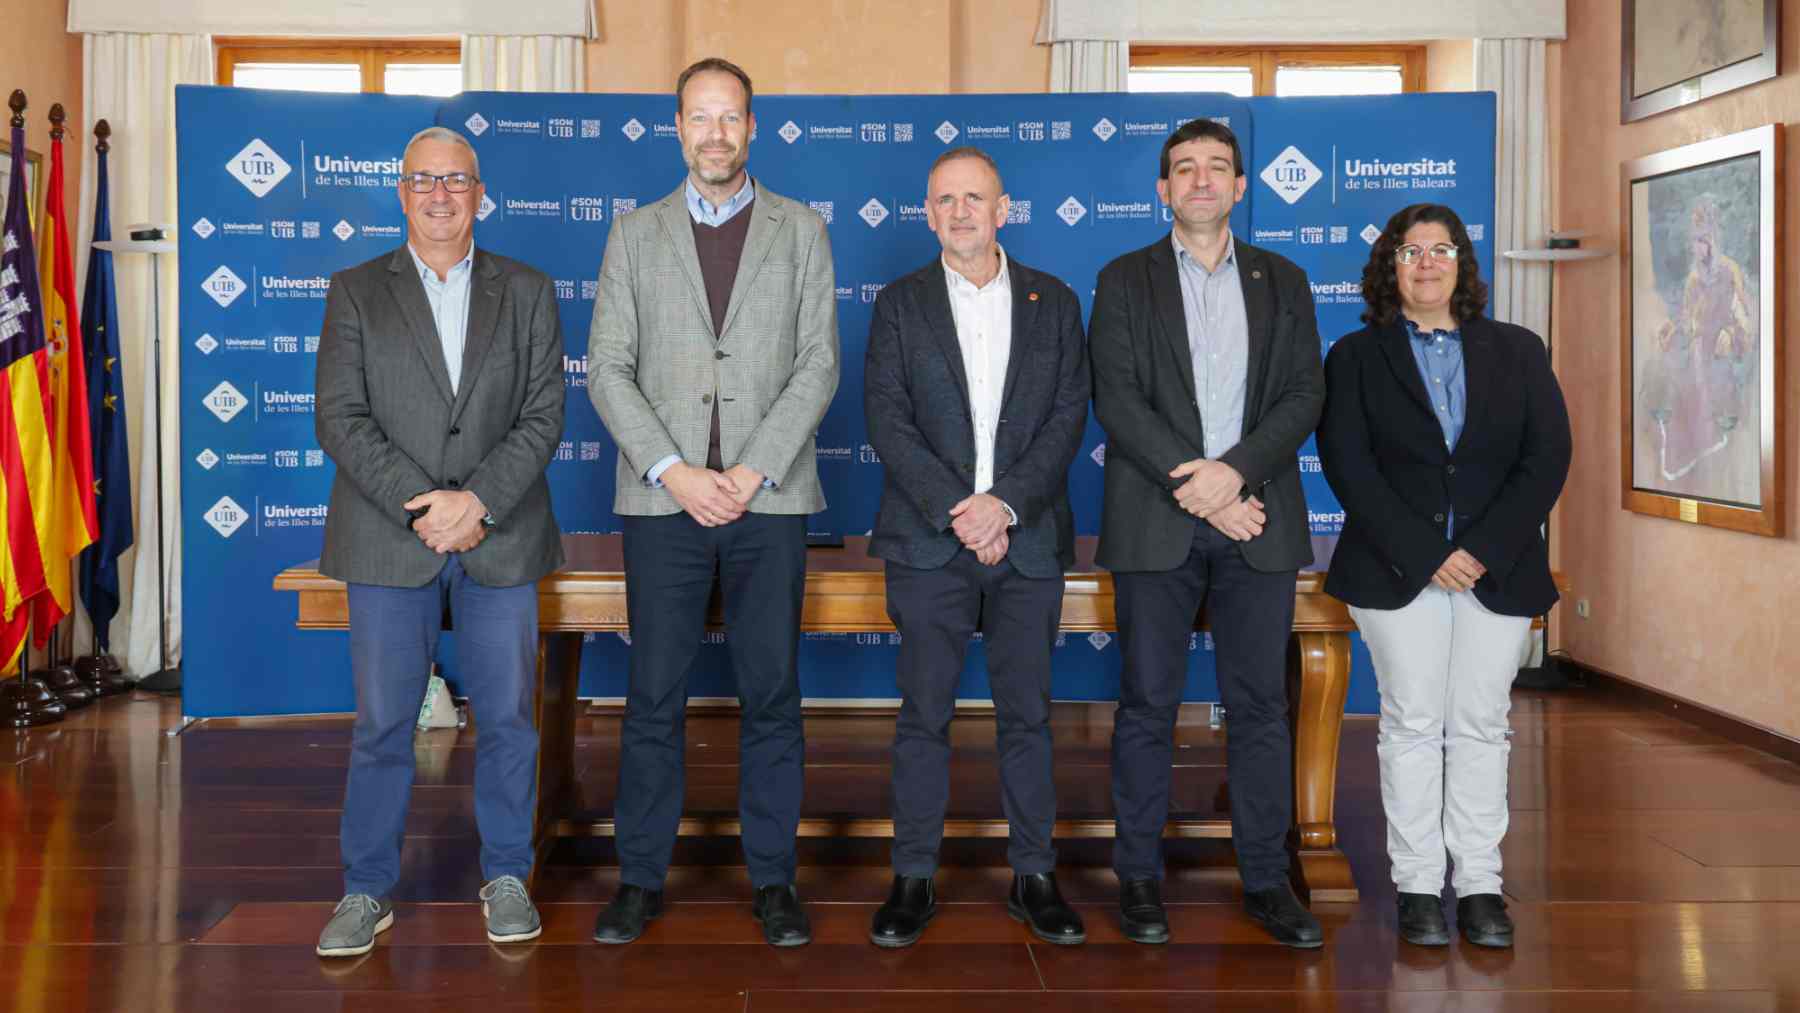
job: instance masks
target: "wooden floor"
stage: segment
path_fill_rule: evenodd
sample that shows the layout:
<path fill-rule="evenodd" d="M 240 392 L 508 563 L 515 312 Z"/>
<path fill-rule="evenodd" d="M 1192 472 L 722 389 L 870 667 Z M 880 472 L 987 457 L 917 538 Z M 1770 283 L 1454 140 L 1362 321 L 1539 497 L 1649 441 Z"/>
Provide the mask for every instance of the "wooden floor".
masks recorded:
<path fill-rule="evenodd" d="M 748 916 L 748 884 L 734 842 L 683 842 L 669 886 L 673 906 L 638 944 L 603 949 L 588 939 L 595 913 L 617 884 L 609 840 L 564 842 L 536 889 L 546 932 L 534 945 L 495 948 L 484 941 L 475 893 L 480 885 L 471 793 L 473 731 L 422 732 L 396 926 L 367 957 L 322 962 L 311 948 L 341 889 L 336 836 L 350 732 L 345 718 L 202 724 L 168 739 L 178 706 L 145 696 L 110 699 L 54 728 L 0 734 L 0 1010 L 509 1011 L 979 1010 L 986 1013 L 1128 1010 L 1770 1010 L 1800 1007 L 1800 767 L 1593 691 L 1516 697 L 1506 884 L 1520 940 L 1515 950 L 1421 950 L 1396 943 L 1376 781 L 1373 721 L 1350 719 L 1344 737 L 1337 819 L 1364 898 L 1359 905 L 1319 905 L 1328 945 L 1310 954 L 1278 948 L 1242 919 L 1227 844 L 1202 840 L 1173 845 L 1168 895 L 1175 942 L 1162 948 L 1130 944 L 1117 931 L 1106 840 L 1066 842 L 1060 878 L 1088 920 L 1089 944 L 1072 949 L 1034 943 L 1004 912 L 1004 841 L 952 842 L 938 881 L 942 912 L 918 947 L 884 952 L 866 942 L 867 923 L 890 883 L 884 842 L 803 841 L 800 889 L 814 917 L 815 943 L 801 950 L 770 950 Z M 885 806 L 890 718 L 809 717 L 808 812 L 868 812 Z M 1058 785 L 1064 815 L 1103 813 L 1107 807 L 1109 709 L 1076 705 L 1057 710 Z M 735 793 L 735 721 L 698 715 L 689 725 L 690 803 L 729 810 Z M 959 719 L 956 813 L 998 811 L 991 719 Z M 1176 805 L 1200 810 L 1220 802 L 1222 744 L 1198 722 L 1181 729 Z M 617 719 L 583 718 L 579 756 L 587 804 L 605 807 L 615 774 Z"/>

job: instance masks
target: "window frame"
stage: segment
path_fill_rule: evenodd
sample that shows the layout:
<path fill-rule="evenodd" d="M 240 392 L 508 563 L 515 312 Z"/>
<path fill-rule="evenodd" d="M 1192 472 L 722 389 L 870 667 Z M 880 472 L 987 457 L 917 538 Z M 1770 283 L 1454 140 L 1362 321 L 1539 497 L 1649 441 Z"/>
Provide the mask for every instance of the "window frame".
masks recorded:
<path fill-rule="evenodd" d="M 385 93 L 385 73 L 389 64 L 459 64 L 461 60 L 460 40 L 425 38 L 372 40 L 368 39 L 221 37 L 215 39 L 216 79 L 221 86 L 233 86 L 236 66 L 241 63 L 322 63 L 353 64 L 359 66 L 363 94 Z"/>
<path fill-rule="evenodd" d="M 1129 70 L 1165 67 L 1249 67 L 1252 73 L 1255 97 L 1274 97 L 1277 70 L 1282 66 L 1305 67 L 1400 66 L 1402 93 L 1426 91 L 1426 47 L 1422 45 L 1291 45 L 1245 46 L 1133 45 L 1129 46 Z"/>

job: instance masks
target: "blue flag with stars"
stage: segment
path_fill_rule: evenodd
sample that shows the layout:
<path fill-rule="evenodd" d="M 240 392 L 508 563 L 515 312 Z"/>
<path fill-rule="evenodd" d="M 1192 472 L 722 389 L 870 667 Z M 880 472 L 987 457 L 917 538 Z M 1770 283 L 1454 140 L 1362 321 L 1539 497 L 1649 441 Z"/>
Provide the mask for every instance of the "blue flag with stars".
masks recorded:
<path fill-rule="evenodd" d="M 119 358 L 118 321 L 111 251 L 90 249 L 81 314 L 90 420 L 98 539 L 80 555 L 80 595 L 94 628 L 100 653 L 109 650 L 109 625 L 120 605 L 119 556 L 134 543 L 122 364 Z M 99 149 L 93 242 L 111 240 L 106 146 Z"/>

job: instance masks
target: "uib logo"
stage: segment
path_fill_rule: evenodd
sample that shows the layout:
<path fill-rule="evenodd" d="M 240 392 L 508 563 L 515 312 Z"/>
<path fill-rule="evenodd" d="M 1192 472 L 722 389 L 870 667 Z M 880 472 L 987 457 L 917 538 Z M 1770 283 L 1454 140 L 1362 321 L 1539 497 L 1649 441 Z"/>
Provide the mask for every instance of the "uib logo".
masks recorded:
<path fill-rule="evenodd" d="M 1260 178 L 1285 202 L 1292 205 L 1302 198 L 1323 176 L 1323 172 L 1295 146 L 1289 145 L 1260 173 Z"/>
<path fill-rule="evenodd" d="M 226 163 L 226 170 L 259 199 L 264 196 L 284 179 L 291 171 L 289 164 L 271 147 L 260 139 L 254 139 Z"/>

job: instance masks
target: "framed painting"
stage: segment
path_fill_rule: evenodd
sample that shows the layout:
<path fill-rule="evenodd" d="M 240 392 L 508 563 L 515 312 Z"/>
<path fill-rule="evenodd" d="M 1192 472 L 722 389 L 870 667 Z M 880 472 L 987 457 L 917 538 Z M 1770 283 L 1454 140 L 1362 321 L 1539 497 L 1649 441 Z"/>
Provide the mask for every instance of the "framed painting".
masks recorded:
<path fill-rule="evenodd" d="M 1773 124 L 1627 161 L 1623 166 L 1622 323 L 1622 507 L 1635 512 L 1775 537 L 1783 533 L 1784 404 L 1781 271 L 1782 127 Z"/>
<path fill-rule="evenodd" d="M 1780 0 L 1622 0 L 1622 122 L 1630 122 L 1772 78 L 1778 74 Z"/>
<path fill-rule="evenodd" d="M 25 157 L 26 167 L 25 192 L 28 198 L 28 216 L 34 230 L 37 226 L 37 216 L 43 200 L 43 158 L 40 153 L 27 149 Z M 0 140 L 0 212 L 4 211 L 4 204 L 10 192 L 12 147 L 9 143 Z"/>

